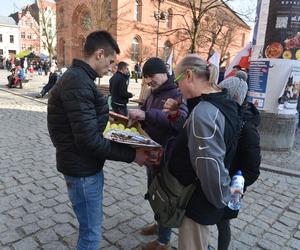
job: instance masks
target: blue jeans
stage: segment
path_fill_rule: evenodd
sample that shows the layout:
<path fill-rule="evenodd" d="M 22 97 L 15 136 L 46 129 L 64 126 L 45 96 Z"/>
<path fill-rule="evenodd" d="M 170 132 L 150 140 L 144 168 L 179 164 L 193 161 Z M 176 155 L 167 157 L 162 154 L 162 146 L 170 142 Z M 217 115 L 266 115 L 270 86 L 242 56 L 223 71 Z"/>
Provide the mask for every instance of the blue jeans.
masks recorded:
<path fill-rule="evenodd" d="M 74 211 L 76 216 L 79 223 L 79 235 L 77 245 L 77 250 L 98 250 L 100 245 L 101 235 L 101 229 L 103 217 L 102 203 L 103 199 L 103 195 L 104 175 L 102 171 L 92 176 L 84 177 L 72 177 L 64 175 L 65 180 L 67 185 L 68 193 Z"/>

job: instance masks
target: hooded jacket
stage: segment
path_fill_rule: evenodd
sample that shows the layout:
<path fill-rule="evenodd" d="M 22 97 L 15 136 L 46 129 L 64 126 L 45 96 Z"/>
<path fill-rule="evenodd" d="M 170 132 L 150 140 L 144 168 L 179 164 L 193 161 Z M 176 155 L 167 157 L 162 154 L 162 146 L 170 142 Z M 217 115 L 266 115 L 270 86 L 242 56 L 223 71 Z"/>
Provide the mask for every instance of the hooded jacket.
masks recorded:
<path fill-rule="evenodd" d="M 167 166 L 173 175 L 184 185 L 196 184 L 196 188 L 190 200 L 186 209 L 186 216 L 190 218 L 199 224 L 208 225 L 216 224 L 223 217 L 224 209 L 230 198 L 230 180 L 229 169 L 235 153 L 240 125 L 238 113 L 238 107 L 237 103 L 229 99 L 226 89 L 221 92 L 204 95 L 188 100 L 188 106 L 190 114 L 184 127 L 179 135 L 176 139 L 170 159 Z"/>

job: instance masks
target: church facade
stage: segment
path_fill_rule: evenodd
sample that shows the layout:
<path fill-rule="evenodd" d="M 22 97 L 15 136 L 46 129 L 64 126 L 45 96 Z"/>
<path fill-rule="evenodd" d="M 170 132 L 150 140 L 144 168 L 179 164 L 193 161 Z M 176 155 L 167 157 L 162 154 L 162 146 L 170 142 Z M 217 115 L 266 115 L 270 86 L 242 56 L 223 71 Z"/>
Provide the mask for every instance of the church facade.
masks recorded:
<path fill-rule="evenodd" d="M 180 0 L 79 0 L 75 1 L 71 0 L 57 0 L 56 12 L 57 24 L 57 54 L 59 66 L 70 65 L 73 58 L 81 58 L 83 55 L 83 46 L 86 36 L 91 32 L 95 30 L 104 29 L 111 32 L 119 44 L 121 51 L 119 56 L 119 60 L 124 60 L 132 66 L 137 62 L 143 62 L 149 57 L 157 55 L 166 60 L 173 50 L 173 60 L 175 63 L 187 53 L 191 45 L 191 42 L 188 36 L 189 23 L 191 23 L 191 9 Z M 229 16 L 234 20 L 237 27 L 233 36 L 231 31 L 231 43 L 226 47 L 209 38 L 203 42 L 199 42 L 199 47 L 196 51 L 206 59 L 209 52 L 214 51 L 221 53 L 228 63 L 233 56 L 244 47 L 246 42 L 249 40 L 250 30 L 249 26 L 245 23 L 227 6 L 224 15 Z M 208 23 L 209 18 L 204 18 L 207 23 L 207 29 L 213 26 Z M 215 32 L 207 30 L 206 34 L 203 38 Z M 223 33 L 230 28 L 224 26 Z M 212 19 L 217 17 L 215 14 Z"/>

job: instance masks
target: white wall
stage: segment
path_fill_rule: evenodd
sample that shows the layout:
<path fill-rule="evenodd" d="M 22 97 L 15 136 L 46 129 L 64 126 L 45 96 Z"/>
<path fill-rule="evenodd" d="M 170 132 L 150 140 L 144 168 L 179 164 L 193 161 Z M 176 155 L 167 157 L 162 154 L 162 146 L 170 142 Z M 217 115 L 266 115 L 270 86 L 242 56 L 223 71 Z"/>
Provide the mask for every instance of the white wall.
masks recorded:
<path fill-rule="evenodd" d="M 18 53 L 20 49 L 19 38 L 19 31 L 18 26 L 13 26 L 0 24 L 0 34 L 2 34 L 2 42 L 0 42 L 0 49 L 4 50 L 3 51 L 3 55 L 4 57 L 8 57 L 9 55 L 8 51 L 11 50 L 15 50 L 17 54 Z M 14 43 L 10 43 L 10 35 L 13 35 L 14 37 Z"/>

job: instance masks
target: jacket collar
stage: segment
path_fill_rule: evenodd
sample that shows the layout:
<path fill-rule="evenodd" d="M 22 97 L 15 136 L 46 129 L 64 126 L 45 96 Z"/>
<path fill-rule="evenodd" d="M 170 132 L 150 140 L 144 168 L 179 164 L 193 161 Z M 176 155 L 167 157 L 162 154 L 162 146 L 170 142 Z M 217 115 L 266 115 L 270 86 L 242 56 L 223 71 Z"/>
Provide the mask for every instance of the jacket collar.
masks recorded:
<path fill-rule="evenodd" d="M 73 67 L 78 67 L 83 69 L 93 81 L 98 77 L 98 76 L 95 70 L 88 64 L 82 60 L 77 59 L 73 59 L 72 66 Z"/>
<path fill-rule="evenodd" d="M 228 93 L 227 89 L 223 89 L 222 92 L 206 94 L 203 94 L 200 96 L 188 99 L 187 100 L 187 104 L 189 112 L 190 113 L 191 113 L 193 109 L 197 106 L 200 101 L 207 101 L 211 99 L 215 99 L 220 100 L 224 98 L 228 98 Z"/>
<path fill-rule="evenodd" d="M 154 90 L 152 90 L 152 93 L 155 95 L 160 94 L 158 93 L 164 92 L 168 90 L 175 89 L 176 87 L 174 83 L 174 81 L 172 81 L 172 78 L 168 78 L 168 80 L 158 88 Z"/>

